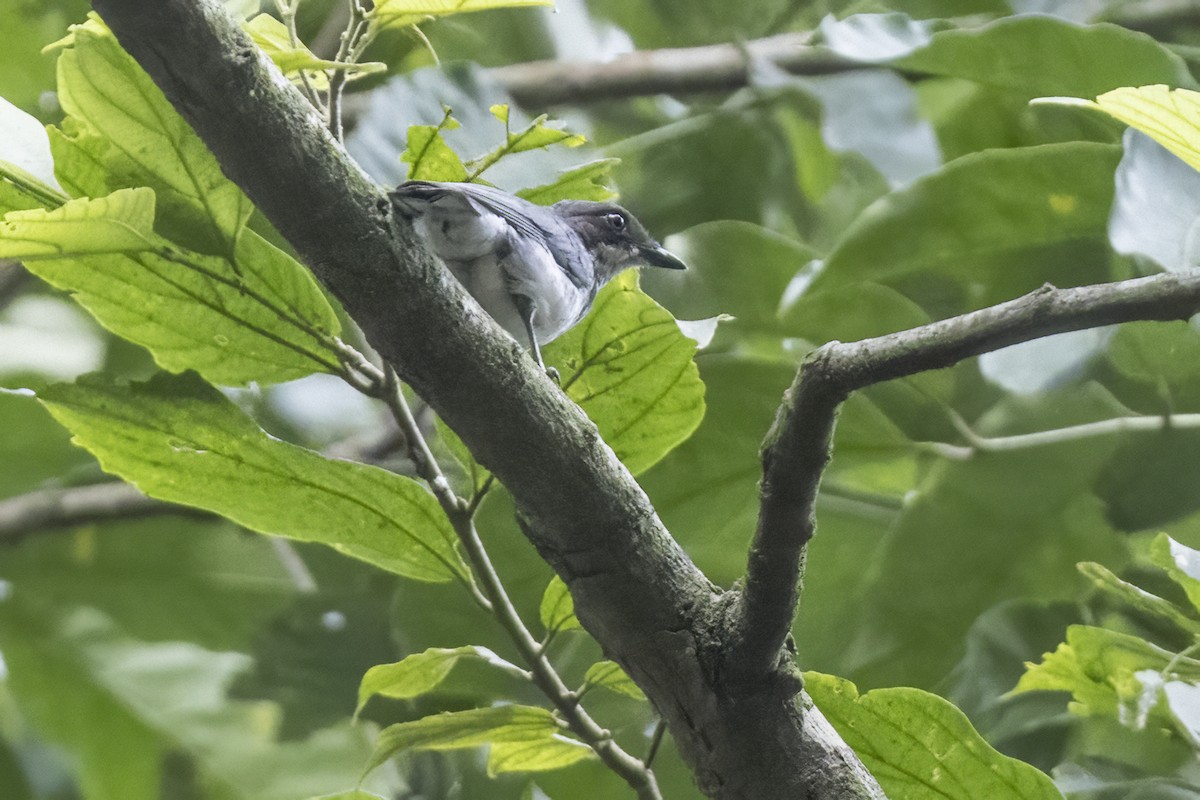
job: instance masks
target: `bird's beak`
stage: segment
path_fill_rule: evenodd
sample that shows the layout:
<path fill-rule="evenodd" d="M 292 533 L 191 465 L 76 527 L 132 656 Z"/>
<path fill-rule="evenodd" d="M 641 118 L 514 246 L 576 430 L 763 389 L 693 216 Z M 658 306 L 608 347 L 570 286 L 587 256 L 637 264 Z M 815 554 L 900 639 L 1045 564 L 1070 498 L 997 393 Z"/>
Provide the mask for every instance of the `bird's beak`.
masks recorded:
<path fill-rule="evenodd" d="M 640 247 L 640 252 L 647 265 L 663 268 L 677 270 L 687 270 L 687 265 L 678 257 L 659 245 Z"/>

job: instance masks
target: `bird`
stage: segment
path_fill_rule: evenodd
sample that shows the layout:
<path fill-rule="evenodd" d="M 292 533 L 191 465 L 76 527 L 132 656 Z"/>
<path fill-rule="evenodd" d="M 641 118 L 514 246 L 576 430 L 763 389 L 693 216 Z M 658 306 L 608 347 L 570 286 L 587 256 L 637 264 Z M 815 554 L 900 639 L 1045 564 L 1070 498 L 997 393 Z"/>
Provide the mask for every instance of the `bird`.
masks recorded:
<path fill-rule="evenodd" d="M 567 200 L 543 207 L 494 187 L 475 183 L 451 183 L 415 180 L 404 182 L 388 193 L 394 210 L 413 224 L 416 233 L 477 302 L 507 333 L 527 347 L 538 366 L 555 376 L 542 361 L 541 347 L 566 332 L 588 313 L 599 290 L 611 279 L 628 267 L 650 266 L 679 270 L 687 269 L 685 263 L 658 243 L 629 211 L 611 202 Z"/>

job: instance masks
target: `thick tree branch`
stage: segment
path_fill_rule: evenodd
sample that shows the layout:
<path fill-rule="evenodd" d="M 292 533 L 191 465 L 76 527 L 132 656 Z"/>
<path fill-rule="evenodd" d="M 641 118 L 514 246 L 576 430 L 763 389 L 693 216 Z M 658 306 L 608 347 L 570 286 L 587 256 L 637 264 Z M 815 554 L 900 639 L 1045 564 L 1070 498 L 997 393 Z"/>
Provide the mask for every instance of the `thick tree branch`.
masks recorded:
<path fill-rule="evenodd" d="M 559 61 L 537 61 L 495 68 L 489 71 L 524 108 L 539 108 L 566 103 L 583 103 L 662 93 L 675 94 L 728 91 L 747 86 L 756 61 L 764 61 L 795 75 L 820 75 L 878 67 L 873 64 L 863 64 L 808 44 L 810 34 L 788 33 L 747 42 L 743 45 L 724 44 L 685 48 L 638 51 L 621 56 L 607 63 L 567 63 Z"/>
<path fill-rule="evenodd" d="M 742 650 L 738 667 L 749 675 L 771 673 L 790 629 L 802 570 L 802 551 L 815 530 L 814 507 L 823 469 L 828 462 L 836 416 L 841 404 L 851 392 L 880 382 L 953 365 L 969 357 L 1058 333 L 1139 320 L 1185 320 L 1200 312 L 1200 270 L 1059 290 L 1049 285 L 1013 301 L 902 332 L 851 343 L 831 342 L 814 351 L 805 361 L 787 393 L 762 452 L 764 473 L 758 526 L 750 554 L 740 613 Z"/>
<path fill-rule="evenodd" d="M 732 603 L 709 583 L 666 532 L 644 493 L 600 438 L 594 425 L 421 247 L 409 226 L 393 218 L 388 201 L 332 139 L 319 117 L 237 27 L 216 0 L 92 0 L 97 11 L 216 156 L 226 174 L 241 186 L 362 328 L 369 342 L 459 435 L 480 462 L 512 492 L 526 536 L 569 585 L 580 621 L 643 689 L 664 718 L 704 792 L 719 798 L 854 798 L 883 796 L 851 750 L 827 727 L 786 671 L 756 684 L 729 683 L 722 672 Z"/>

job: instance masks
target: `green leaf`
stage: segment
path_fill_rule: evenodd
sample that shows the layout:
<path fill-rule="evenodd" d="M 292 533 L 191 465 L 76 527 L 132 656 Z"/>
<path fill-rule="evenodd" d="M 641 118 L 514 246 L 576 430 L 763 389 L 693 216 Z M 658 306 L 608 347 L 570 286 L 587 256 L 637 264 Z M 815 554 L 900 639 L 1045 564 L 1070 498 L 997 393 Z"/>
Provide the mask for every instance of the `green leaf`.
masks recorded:
<path fill-rule="evenodd" d="M 605 660 L 596 663 L 590 666 L 585 674 L 584 681 L 584 687 L 601 687 L 636 700 L 646 701 L 646 696 L 617 663 Z"/>
<path fill-rule="evenodd" d="M 593 161 L 565 171 L 552 183 L 520 190 L 515 194 L 537 205 L 551 205 L 561 200 L 572 199 L 598 201 L 606 201 L 614 198 L 616 193 L 604 185 L 603 181 L 609 180 L 612 170 L 620 160 L 615 158 L 606 158 Z"/>
<path fill-rule="evenodd" d="M 424 750 L 450 750 L 492 745 L 488 766 L 489 775 L 520 771 L 540 771 L 560 768 L 593 756 L 592 750 L 582 743 L 559 734 L 560 724 L 551 712 L 543 708 L 518 705 L 506 705 L 486 708 L 444 713 L 390 726 L 381 732 L 367 769 L 373 769 L 394 755 L 409 749 Z"/>
<path fill-rule="evenodd" d="M 254 41 L 268 56 L 285 75 L 291 75 L 304 71 L 315 73 L 310 78 L 315 88 L 323 90 L 328 87 L 327 78 L 323 71 L 328 69 L 343 70 L 355 74 L 368 74 L 386 71 L 387 65 L 381 62 L 367 62 L 357 63 L 333 61 L 319 58 L 300 42 L 292 43 L 286 26 L 270 14 L 262 13 L 245 23 L 244 28 Z"/>
<path fill-rule="evenodd" d="M 950 800 L 975 800 L 984 796 L 992 800 L 1036 800 L 1062 797 L 1048 776 L 1028 764 L 1000 754 L 982 739 L 962 712 L 938 696 L 912 688 L 877 689 L 860 696 L 854 684 L 840 678 L 809 671 L 804 675 L 805 686 L 817 707 L 862 760 L 892 800 L 923 800 L 934 797 Z"/>
<path fill-rule="evenodd" d="M 1072 694 L 1071 711 L 1078 714 L 1103 716 L 1115 719 L 1129 719 L 1125 712 L 1131 704 L 1137 705 L 1144 689 L 1136 674 L 1146 670 L 1195 683 L 1200 682 L 1200 660 L 1172 653 L 1136 636 L 1091 626 L 1073 625 L 1068 628 L 1065 642 L 1052 653 L 1045 653 L 1040 664 L 1030 664 L 1013 691 L 1019 693 L 1034 691 L 1064 691 Z"/>
<path fill-rule="evenodd" d="M 457 663 L 464 658 L 478 660 L 514 674 L 526 677 L 525 672 L 515 665 L 503 659 L 487 648 L 480 646 L 462 646 L 455 648 L 432 648 L 409 656 L 396 663 L 373 666 L 364 676 L 359 688 L 356 714 L 361 712 L 370 698 L 377 695 L 395 699 L 412 699 L 433 690 L 446 678 Z"/>
<path fill-rule="evenodd" d="M 1079 564 L 1080 572 L 1090 579 L 1097 589 L 1113 597 L 1123 606 L 1141 613 L 1174 627 L 1191 636 L 1200 636 L 1200 621 L 1190 618 L 1169 601 L 1121 579 L 1102 565 L 1094 562 L 1084 562 Z"/>
<path fill-rule="evenodd" d="M 332 340 L 340 328 L 336 316 L 309 274 L 295 260 L 249 229 L 238 238 L 235 261 L 178 249 L 160 237 L 148 235 L 141 252 L 113 253 L 28 261 L 28 269 L 54 286 L 70 292 L 107 329 L 150 350 L 160 366 L 175 373 L 194 368 L 210 381 L 227 384 L 289 380 L 320 371 L 337 373 L 340 368 Z M 24 212 L 37 231 L 64 237 L 63 247 L 88 247 L 84 232 L 100 222 L 75 219 L 50 211 L 39 222 L 36 212 Z M 135 245 L 137 228 L 129 228 L 112 240 L 123 246 Z M 72 208 L 107 210 L 106 201 L 76 201 Z M 109 197 L 144 197 L 149 190 L 142 189 Z M 144 203 L 132 209 L 138 213 L 146 211 Z M 91 246 L 103 246 L 105 240 L 97 240 Z"/>
<path fill-rule="evenodd" d="M 779 333 L 779 308 L 787 286 L 818 254 L 801 243 L 757 225 L 739 221 L 723 220 L 692 227 L 671 239 L 671 249 L 689 265 L 687 272 L 649 271 L 641 279 L 649 291 L 681 319 L 701 319 L 727 313 L 735 317 L 737 329 Z"/>
<path fill-rule="evenodd" d="M 1137 88 L 1119 88 L 1100 95 L 1094 103 L 1081 103 L 1092 106 L 1148 135 L 1194 169 L 1200 170 L 1200 96 L 1200 92 L 1183 89 L 1172 89 L 1164 85 L 1150 85 Z"/>
<path fill-rule="evenodd" d="M 72 432 L 76 442 L 94 454 L 104 469 L 133 483 L 150 496 L 213 511 L 255 531 L 328 544 L 338 551 L 400 575 L 423 581 L 467 580 L 467 571 L 456 551 L 454 534 L 435 499 L 414 481 L 376 468 L 327 458 L 268 436 L 221 394 L 192 375 L 176 377 L 161 374 L 144 384 L 121 385 L 98 376 L 87 376 L 75 384 L 53 386 L 39 396 L 55 418 Z"/>
<path fill-rule="evenodd" d="M 53 210 L 35 209 L 7 213 L 0 225 L 0 258 L 27 260 L 33 259 L 136 252 L 151 250 L 157 242 L 153 229 L 155 214 L 155 193 L 147 188 L 119 190 L 103 198 L 72 200 Z"/>
<path fill-rule="evenodd" d="M 1121 153 L 1116 146 L 1079 142 L 976 153 L 962 158 L 896 192 L 891 193 L 868 207 L 842 236 L 813 285 L 813 290 L 856 281 L 890 282 L 921 271 L 937 271 L 971 284 L 982 284 L 989 292 L 980 302 L 1006 299 L 1050 279 L 1062 284 L 1108 279 L 1106 260 L 1095 258 L 1098 265 L 1069 271 L 1060 263 L 1063 249 L 1088 239 L 1105 246 L 1107 221 L 1113 193 L 1112 177 Z"/>
<path fill-rule="evenodd" d="M 567 393 L 597 425 L 604 439 L 634 475 L 651 467 L 684 440 L 699 426 L 704 414 L 704 387 L 693 359 L 697 344 L 681 332 L 672 315 L 637 288 L 637 272 L 630 271 L 615 279 L 601 291 L 590 314 L 572 330 L 545 348 L 546 361 L 558 368 Z"/>
<path fill-rule="evenodd" d="M 1078 25 L 1045 14 L 1005 18 L 979 27 L 946 30 L 934 33 L 928 45 L 892 63 L 897 66 L 926 73 L 965 79 L 1018 92 L 1026 96 L 1059 95 L 1090 97 L 1117 87 L 1155 83 L 1190 86 L 1194 84 L 1184 60 L 1148 35 L 1110 24 Z"/>
<path fill-rule="evenodd" d="M 60 128 L 50 125 L 47 130 L 54 159 L 56 175 L 65 190 L 75 197 L 101 197 L 120 187 L 116 176 L 110 173 L 109 161 L 112 148 L 108 140 L 88 128 L 75 117 L 65 117 Z"/>
<path fill-rule="evenodd" d="M 539 613 L 541 622 L 548 634 L 552 634 L 563 631 L 582 629 L 580 624 L 574 613 L 573 600 L 566 585 L 559 576 L 555 575 L 551 579 L 544 592 L 540 605 Z"/>
<path fill-rule="evenodd" d="M 1200 552 L 1181 544 L 1164 533 L 1160 533 L 1152 543 L 1150 553 L 1152 562 L 1165 570 L 1171 579 L 1183 589 L 1194 609 L 1200 610 Z"/>
<path fill-rule="evenodd" d="M 226 800 L 289 800 L 314 793 L 332 792 L 354 784 L 356 768 L 370 751 L 365 734 L 344 724 L 285 741 L 280 736 L 281 708 L 269 702 L 229 699 L 228 686 L 252 664 L 248 655 L 231 652 L 214 652 L 184 641 L 144 642 L 129 637 L 92 609 L 81 609 L 60 619 L 41 614 L 37 603 L 19 600 L 0 605 L 0 642 L 10 668 L 9 683 L 22 708 L 32 711 L 39 723 L 59 717 L 52 739 L 96 761 L 85 776 L 97 782 L 86 784 L 101 800 L 151 800 L 162 796 L 163 758 L 173 752 L 193 765 L 206 790 Z M 363 788 L 386 795 L 401 788 L 395 776 L 380 772 Z"/>
<path fill-rule="evenodd" d="M 499 8 L 539 6 L 553 6 L 553 0 L 378 0 L 369 16 L 380 28 L 410 25 L 422 22 L 427 18 Z"/>
<path fill-rule="evenodd" d="M 225 178 L 211 153 L 132 58 L 124 52 L 111 33 L 91 24 L 73 27 L 73 44 L 58 57 L 58 95 L 64 109 L 83 127 L 106 138 L 113 148 L 107 165 L 130 186 L 145 185 L 155 190 L 163 223 L 158 230 L 187 247 L 211 254 L 229 255 L 251 212 L 251 204 L 238 187 Z"/>
<path fill-rule="evenodd" d="M 459 123 L 450 116 L 449 109 L 446 109 L 444 119 L 437 125 L 415 125 L 409 127 L 406 148 L 400 157 L 401 161 L 411 165 L 407 179 L 455 182 L 465 181 L 469 177 L 461 159 L 442 138 L 441 131 L 459 128 Z"/>

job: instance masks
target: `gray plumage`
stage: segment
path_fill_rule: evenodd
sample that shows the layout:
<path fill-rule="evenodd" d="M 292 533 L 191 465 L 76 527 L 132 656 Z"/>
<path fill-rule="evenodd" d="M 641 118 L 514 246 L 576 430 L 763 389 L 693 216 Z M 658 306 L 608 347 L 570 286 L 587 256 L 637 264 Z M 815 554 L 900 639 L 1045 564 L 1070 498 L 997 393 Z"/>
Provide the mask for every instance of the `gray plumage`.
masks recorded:
<path fill-rule="evenodd" d="M 498 189 L 478 184 L 411 181 L 396 187 L 390 194 L 396 212 L 412 220 L 416 230 L 469 293 L 514 338 L 527 344 L 541 365 L 540 346 L 556 338 L 584 318 L 601 286 L 627 267 L 649 265 L 684 270 L 683 262 L 660 246 L 628 211 L 614 204 L 583 201 L 563 201 L 549 207 L 539 206 Z"/>

